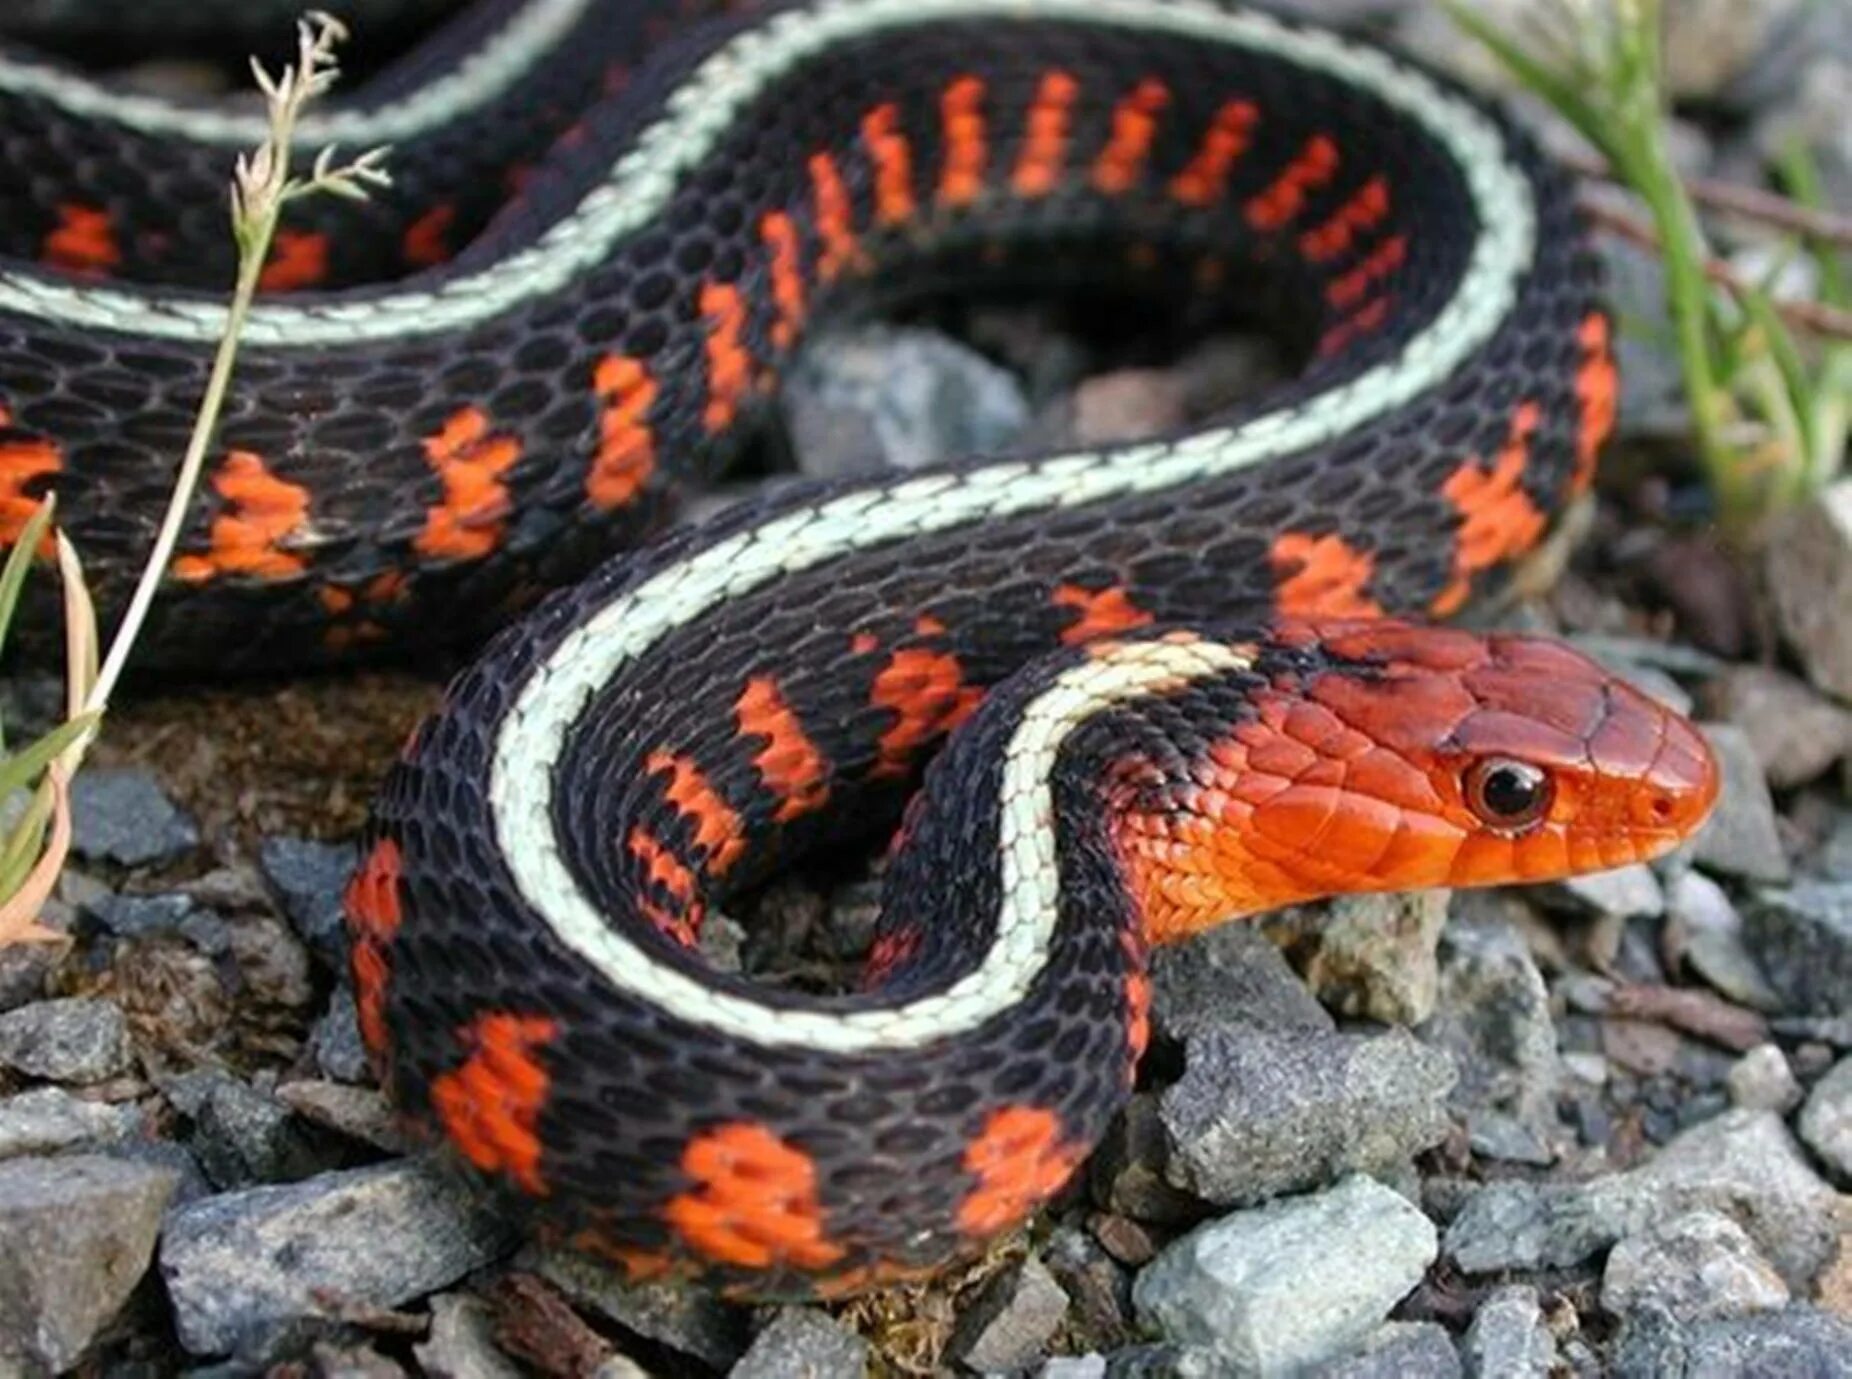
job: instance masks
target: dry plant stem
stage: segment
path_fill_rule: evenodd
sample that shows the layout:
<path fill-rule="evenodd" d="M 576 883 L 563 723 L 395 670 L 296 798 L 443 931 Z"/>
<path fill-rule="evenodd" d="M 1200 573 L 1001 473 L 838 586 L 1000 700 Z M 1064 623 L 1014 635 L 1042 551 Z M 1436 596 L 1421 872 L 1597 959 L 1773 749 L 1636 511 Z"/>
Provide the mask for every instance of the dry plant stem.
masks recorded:
<path fill-rule="evenodd" d="M 1852 216 L 1807 207 L 1776 193 L 1736 183 L 1700 178 L 1686 178 L 1681 181 L 1693 203 L 1840 247 L 1852 248 Z M 1560 156 L 1563 164 L 1580 175 L 1624 186 L 1626 181 L 1602 158 L 1573 153 Z"/>

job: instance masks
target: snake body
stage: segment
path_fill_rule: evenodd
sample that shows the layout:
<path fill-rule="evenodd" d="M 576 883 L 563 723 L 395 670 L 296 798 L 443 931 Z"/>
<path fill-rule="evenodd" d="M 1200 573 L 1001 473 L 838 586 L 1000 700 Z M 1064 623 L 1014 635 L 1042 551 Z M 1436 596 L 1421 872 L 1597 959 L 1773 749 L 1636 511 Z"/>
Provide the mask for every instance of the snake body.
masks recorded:
<path fill-rule="evenodd" d="M 1066 1183 L 1128 1089 L 1147 1036 L 1147 948 L 1230 917 L 1338 891 L 1535 879 L 1653 856 L 1696 827 L 1716 784 L 1693 729 L 1561 647 L 1404 626 L 1383 615 L 1451 613 L 1586 487 L 1615 402 L 1608 324 L 1566 180 L 1495 114 L 1414 65 L 1327 32 L 1203 0 L 799 0 L 694 28 L 632 71 L 636 26 L 589 0 L 541 0 L 475 14 L 455 60 L 324 129 L 363 144 L 382 126 L 491 134 L 491 112 L 551 61 L 612 93 L 575 121 L 514 200 L 466 248 L 405 281 L 265 300 L 256 312 L 209 505 L 175 569 L 160 644 L 177 662 L 292 661 L 463 638 L 656 525 L 679 475 L 710 473 L 741 443 L 811 322 L 926 292 L 1112 284 L 1248 308 L 1304 362 L 1294 380 L 1192 430 L 1132 444 L 964 460 L 904 478 L 799 484 L 600 565 L 499 634 L 393 766 L 347 900 L 362 1031 L 396 1100 L 568 1238 L 644 1278 L 701 1274 L 754 1295 L 846 1290 L 932 1268 L 1018 1221 Z M 204 297 L 11 265 L 0 271 L 0 366 L 17 511 L 53 483 L 78 544 L 125 551 L 122 509 L 157 488 L 220 318 Z M 765 989 L 706 965 L 696 945 L 707 914 L 789 862 L 890 824 L 949 733 L 902 825 L 862 992 L 834 997 Z M 46 119 L 122 113 L 42 66 L 6 65 L 0 87 Z M 192 144 L 230 138 L 229 117 L 157 110 L 126 121 Z"/>

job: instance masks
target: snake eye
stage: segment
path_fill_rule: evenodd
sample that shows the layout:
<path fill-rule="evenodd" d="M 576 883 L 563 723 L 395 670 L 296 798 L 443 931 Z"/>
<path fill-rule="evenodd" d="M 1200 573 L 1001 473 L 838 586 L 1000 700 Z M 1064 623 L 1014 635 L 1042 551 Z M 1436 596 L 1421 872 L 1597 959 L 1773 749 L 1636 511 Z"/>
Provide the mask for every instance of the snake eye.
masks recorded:
<path fill-rule="evenodd" d="M 1504 830 L 1521 830 L 1539 821 L 1548 810 L 1553 796 L 1552 780 L 1545 771 L 1528 763 L 1504 758 L 1489 758 L 1473 763 L 1463 780 L 1466 804 L 1480 820 L 1490 826 Z"/>

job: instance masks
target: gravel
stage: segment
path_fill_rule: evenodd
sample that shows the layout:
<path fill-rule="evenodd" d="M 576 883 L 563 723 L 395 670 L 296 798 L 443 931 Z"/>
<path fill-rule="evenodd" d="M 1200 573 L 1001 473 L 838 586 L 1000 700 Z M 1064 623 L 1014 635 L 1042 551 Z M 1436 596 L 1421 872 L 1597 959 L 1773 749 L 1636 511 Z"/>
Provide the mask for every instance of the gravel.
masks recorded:
<path fill-rule="evenodd" d="M 100 1083 L 129 1071 L 133 1058 L 127 1023 L 120 1008 L 105 999 L 69 998 L 31 1003 L 0 1016 L 0 1066 L 31 1077 L 72 1084 Z"/>
<path fill-rule="evenodd" d="M 91 768 L 82 771 L 73 779 L 70 790 L 72 817 L 72 850 L 78 857 L 128 866 L 144 866 L 171 861 L 193 850 L 200 843 L 199 830 L 190 816 L 173 804 L 152 772 L 142 768 L 110 769 Z"/>

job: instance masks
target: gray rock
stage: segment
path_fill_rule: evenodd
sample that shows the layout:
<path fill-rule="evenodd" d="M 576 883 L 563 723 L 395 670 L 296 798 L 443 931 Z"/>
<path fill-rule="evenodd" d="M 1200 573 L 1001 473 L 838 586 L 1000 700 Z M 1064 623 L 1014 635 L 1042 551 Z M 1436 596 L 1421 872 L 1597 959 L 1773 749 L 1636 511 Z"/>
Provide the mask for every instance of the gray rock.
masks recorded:
<path fill-rule="evenodd" d="M 1086 1355 L 1056 1357 L 1046 1360 L 1035 1373 L 1038 1379 L 1106 1379 L 1108 1372 L 1107 1358 L 1102 1354 L 1090 1353 Z"/>
<path fill-rule="evenodd" d="M 1763 892 L 1753 900 L 1744 913 L 1744 939 L 1769 981 L 1795 1012 L 1829 1016 L 1852 1013 L 1852 882 L 1804 880 L 1785 890 Z"/>
<path fill-rule="evenodd" d="M 1555 1158 L 1547 1143 L 1555 1128 L 1554 1102 L 1561 1075 L 1548 990 L 1523 938 L 1509 923 L 1464 921 L 1456 918 L 1441 935 L 1439 1000 L 1435 1015 L 1417 1031 L 1422 1041 L 1450 1054 L 1459 1075 L 1448 1101 L 1466 1120 L 1476 1149 L 1493 1157 L 1548 1163 Z"/>
<path fill-rule="evenodd" d="M 1692 860 L 1704 868 L 1749 880 L 1778 883 L 1787 880 L 1792 870 L 1781 842 L 1772 798 L 1754 751 L 1741 729 L 1726 724 L 1702 724 L 1702 729 L 1716 756 L 1720 770 L 1720 790 L 1714 813 L 1690 844 Z"/>
<path fill-rule="evenodd" d="M 1766 547 L 1768 586 L 1782 628 L 1816 687 L 1842 700 L 1852 700 L 1852 622 L 1844 614 L 1852 604 L 1852 478 L 1842 478 L 1790 512 Z"/>
<path fill-rule="evenodd" d="M 1811 1090 L 1798 1124 L 1802 1139 L 1842 1182 L 1852 1181 L 1852 1056 L 1842 1058 Z"/>
<path fill-rule="evenodd" d="M 1544 897 L 1556 905 L 1575 912 L 1613 919 L 1656 918 L 1665 911 L 1665 898 L 1663 889 L 1651 868 L 1643 863 L 1579 875 L 1543 887 Z"/>
<path fill-rule="evenodd" d="M 1430 1322 L 1388 1322 L 1372 1333 L 1358 1353 L 1311 1370 L 1311 1379 L 1460 1379 L 1463 1368 L 1451 1337 L 1444 1327 Z"/>
<path fill-rule="evenodd" d="M 1420 1279 L 1437 1252 L 1433 1224 L 1402 1197 L 1368 1178 L 1354 1176 L 1325 1191 L 1233 1214 L 1199 1228 L 1172 1244 L 1141 1273 L 1134 1286 L 1134 1302 L 1144 1324 L 1172 1342 L 1213 1349 L 1233 1374 L 1277 1374 L 1331 1360 L 1357 1348 Z"/>
<path fill-rule="evenodd" d="M 117 1313 L 146 1271 L 176 1175 L 162 1168 L 94 1156 L 71 1156 L 54 1159 L 28 1158 L 0 1163 L 0 1372 L 63 1371 L 73 1366 L 102 1327 Z"/>
<path fill-rule="evenodd" d="M 1070 1301 L 1068 1334 L 1104 1350 L 1122 1346 L 1134 1338 L 1130 1292 L 1131 1276 L 1093 1236 L 1077 1226 L 1056 1226 L 1042 1252 L 1043 1261 Z"/>
<path fill-rule="evenodd" d="M 202 1069 L 168 1081 L 162 1088 L 165 1095 L 193 1124 L 187 1142 L 212 1182 L 224 1189 L 305 1178 L 327 1166 L 302 1133 L 289 1107 L 220 1069 Z"/>
<path fill-rule="evenodd" d="M 194 849 L 199 843 L 198 830 L 191 817 L 172 803 L 152 773 L 142 768 L 107 769 L 93 768 L 82 770 L 71 783 L 70 794 L 73 819 L 72 850 L 80 857 L 137 866 L 166 862 Z"/>
<path fill-rule="evenodd" d="M 1806 0 L 1758 0 L 1750 5 L 1738 0 L 1676 0 L 1668 6 L 1665 28 L 1665 64 L 1672 92 L 1678 97 L 1697 100 L 1716 100 L 1724 97 L 1756 67 L 1802 9 Z"/>
<path fill-rule="evenodd" d="M 160 1262 L 181 1343 L 195 1355 L 259 1355 L 294 1322 L 339 1315 L 345 1307 L 389 1308 L 432 1292 L 502 1255 L 511 1240 L 510 1228 L 458 1178 L 427 1162 L 405 1160 L 317 1176 L 303 1182 L 227 1193 L 175 1210 L 162 1235 Z"/>
<path fill-rule="evenodd" d="M 405 1153 L 412 1147 L 389 1100 L 379 1089 L 353 1086 L 323 1080 L 305 1079 L 284 1084 L 277 1089 L 277 1100 L 306 1121 L 391 1153 Z"/>
<path fill-rule="evenodd" d="M 1608 1311 L 1620 1316 L 1647 1307 L 1657 1307 L 1682 1320 L 1738 1315 L 1784 1306 L 1791 1296 L 1786 1284 L 1735 1220 L 1708 1208 L 1665 1220 L 1617 1242 L 1606 1259 L 1600 1301 Z"/>
<path fill-rule="evenodd" d="M 1216 1353 L 1204 1347 L 1157 1344 L 1147 1344 L 1124 1348 L 1107 1356 L 1106 1371 L 1107 1379 L 1227 1379 L 1228 1367 Z"/>
<path fill-rule="evenodd" d="M 302 838 L 278 836 L 265 838 L 260 842 L 258 863 L 266 879 L 275 891 L 293 928 L 322 962 L 337 972 L 345 972 L 347 947 L 342 904 L 343 891 L 357 864 L 357 849 L 350 843 L 330 844 Z"/>
<path fill-rule="evenodd" d="M 1036 1359 L 1067 1313 L 1069 1297 L 1041 1262 L 1032 1256 L 993 1279 L 960 1317 L 946 1349 L 970 1369 L 983 1373 L 1009 1372 L 1026 1366 Z"/>
<path fill-rule="evenodd" d="M 1416 1042 L 1406 1031 L 1395 1030 L 1380 1036 L 1277 1034 L 1254 1031 L 1212 1031 L 1188 1043 L 1185 1075 L 1161 1097 L 1160 1110 L 1173 1147 L 1165 1172 L 1171 1182 L 1212 1203 L 1244 1204 L 1323 1185 L 1350 1171 L 1394 1173 L 1414 1154 L 1442 1140 L 1450 1127 L 1444 1100 L 1455 1078 L 1450 1058 Z"/>
<path fill-rule="evenodd" d="M 1468 1379 L 1548 1379 L 1557 1360 L 1555 1340 L 1544 1321 L 1535 1287 L 1514 1284 L 1496 1289 L 1481 1302 L 1463 1341 L 1464 1368 Z"/>
<path fill-rule="evenodd" d="M 1257 1028 L 1278 1031 L 1330 1032 L 1336 1026 L 1331 1016 L 1312 996 L 1273 943 L 1248 925 L 1232 923 L 1215 927 L 1183 943 L 1157 948 L 1151 958 L 1153 1032 L 1161 1039 L 1180 1040 L 1215 1028 Z"/>
<path fill-rule="evenodd" d="M 32 1003 L 0 1016 L 0 1067 L 7 1067 L 31 1077 L 74 1084 L 89 1084 L 103 1081 L 129 1071 L 133 1057 L 126 1021 L 120 1008 L 107 1000 L 92 998 L 69 998 Z"/>
<path fill-rule="evenodd" d="M 834 1318 L 813 1308 L 789 1307 L 781 1309 L 754 1339 L 746 1353 L 730 1372 L 730 1379 L 862 1379 L 868 1364 L 867 1342 Z"/>
<path fill-rule="evenodd" d="M 1393 1024 L 1416 1025 L 1432 1013 L 1438 981 L 1435 949 L 1448 912 L 1450 896 L 1445 890 L 1406 893 L 1349 895 L 1307 906 L 1291 907 L 1263 917 L 1262 926 L 1274 942 L 1294 955 L 1294 963 L 1321 1003 L 1341 1014 Z"/>
<path fill-rule="evenodd" d="M 1843 93 L 1852 83 L 1852 52 L 1843 47 L 1837 52 L 1817 52 L 1787 89 L 1791 99 L 1784 100 L 1757 122 L 1752 133 L 1755 150 L 1763 162 L 1781 156 L 1791 143 L 1799 140 L 1813 152 L 1820 170 L 1827 204 L 1841 207 L 1852 203 L 1852 135 L 1844 121 Z M 1843 7 L 1822 4 L 1812 7 L 1822 15 L 1842 11 Z"/>
<path fill-rule="evenodd" d="M 1706 703 L 1710 714 L 1729 720 L 1743 731 L 1772 789 L 1787 789 L 1800 786 L 1826 773 L 1852 746 L 1852 715 L 1823 697 L 1803 681 L 1773 667 L 1739 663 L 1711 683 Z"/>
<path fill-rule="evenodd" d="M 85 906 L 84 913 L 114 937 L 140 939 L 158 935 L 176 935 L 191 943 L 202 952 L 216 956 L 226 953 L 230 946 L 229 928 L 220 916 L 199 904 L 190 894 L 128 895 L 106 893 Z"/>
<path fill-rule="evenodd" d="M 1699 871 L 1685 870 L 1670 883 L 1667 892 L 1667 908 L 1674 944 L 1681 948 L 1686 962 L 1712 987 L 1735 1002 L 1766 1013 L 1780 1010 L 1781 998 L 1770 985 L 1744 940 L 1742 918 L 1722 887 Z"/>
<path fill-rule="evenodd" d="M 48 943 L 21 943 L 0 947 L 0 1012 L 7 1012 L 39 999 L 45 995 L 46 980 L 58 963 L 62 952 L 61 944 Z"/>
<path fill-rule="evenodd" d="M 348 1083 L 363 1083 L 373 1080 L 369 1056 L 360 1035 L 356 1005 L 350 988 L 343 986 L 336 989 L 325 1012 L 311 1030 L 311 1045 L 319 1070 L 331 1079 Z"/>
<path fill-rule="evenodd" d="M 431 1325 L 427 1340 L 413 1346 L 413 1354 L 426 1373 L 446 1379 L 522 1379 L 523 1370 L 494 1344 L 491 1310 L 481 1300 L 464 1293 L 444 1293 L 430 1299 Z"/>
<path fill-rule="evenodd" d="M 516 1258 L 519 1265 L 541 1275 L 581 1305 L 590 1308 L 636 1334 L 692 1356 L 717 1369 L 725 1369 L 740 1358 L 747 1347 L 746 1320 L 740 1310 L 711 1293 L 670 1284 L 629 1284 L 618 1272 L 582 1254 L 529 1247 Z"/>
<path fill-rule="evenodd" d="M 1164 1223 L 1190 1220 L 1199 1213 L 1194 1197 L 1168 1182 L 1165 1176 L 1170 1144 L 1155 1094 L 1139 1093 L 1132 1096 L 1096 1148 L 1087 1165 L 1094 1201 L 1108 1210 L 1140 1221 Z"/>
<path fill-rule="evenodd" d="M 1779 1310 L 1685 1324 L 1658 1310 L 1647 1309 L 1629 1318 L 1615 1345 L 1612 1372 L 1616 1379 L 1842 1379 L 1852 1372 L 1852 1325 L 1825 1311 L 1801 1303 Z"/>
<path fill-rule="evenodd" d="M 133 1133 L 141 1117 L 133 1105 L 116 1105 L 82 1100 L 57 1087 L 44 1087 L 0 1099 L 0 1159 L 57 1152 L 86 1144 L 106 1144 L 122 1140 Z"/>
<path fill-rule="evenodd" d="M 787 372 L 780 398 L 801 472 L 826 478 L 892 468 L 915 469 L 949 457 L 996 452 L 1021 435 L 1030 420 L 1030 408 L 1017 381 L 977 352 L 932 330 L 871 326 L 813 337 Z"/>
<path fill-rule="evenodd" d="M 1732 1067 L 1727 1077 L 1727 1085 L 1733 1104 L 1746 1109 L 1771 1111 L 1784 1116 L 1801 1103 L 1803 1092 L 1780 1047 L 1773 1043 L 1764 1043 L 1744 1054 Z"/>

